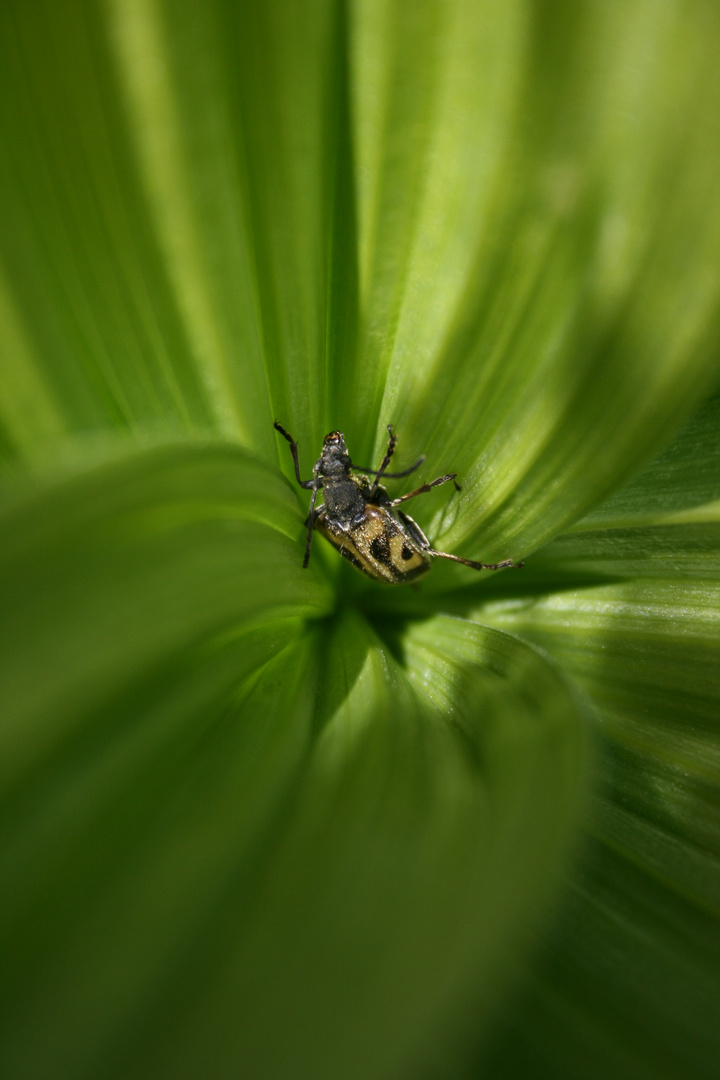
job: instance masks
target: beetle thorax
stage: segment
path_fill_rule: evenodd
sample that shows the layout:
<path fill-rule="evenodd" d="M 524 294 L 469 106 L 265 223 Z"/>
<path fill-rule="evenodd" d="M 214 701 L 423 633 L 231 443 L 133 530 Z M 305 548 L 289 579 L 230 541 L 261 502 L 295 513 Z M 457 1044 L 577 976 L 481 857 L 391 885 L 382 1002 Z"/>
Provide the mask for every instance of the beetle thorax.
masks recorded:
<path fill-rule="evenodd" d="M 338 522 L 349 523 L 362 517 L 365 511 L 366 501 L 363 493 L 365 486 L 362 481 L 345 471 L 334 475 L 324 475 L 323 480 L 323 500 L 325 513 L 330 518 Z"/>
<path fill-rule="evenodd" d="M 365 506 L 363 495 L 366 484 L 351 474 L 352 465 L 342 433 L 336 430 L 325 437 L 321 457 L 316 467 L 322 482 L 324 509 L 327 516 L 338 522 L 349 522 L 362 516 Z"/>

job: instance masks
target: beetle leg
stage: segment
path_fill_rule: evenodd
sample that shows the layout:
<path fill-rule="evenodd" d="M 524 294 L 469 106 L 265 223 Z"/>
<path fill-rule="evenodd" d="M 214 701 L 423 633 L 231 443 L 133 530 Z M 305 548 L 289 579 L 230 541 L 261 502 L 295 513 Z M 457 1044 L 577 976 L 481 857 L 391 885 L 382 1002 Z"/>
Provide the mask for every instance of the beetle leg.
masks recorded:
<path fill-rule="evenodd" d="M 452 560 L 477 570 L 490 569 L 495 570 L 505 568 L 523 568 L 524 562 L 515 563 L 511 560 L 505 560 L 495 564 L 487 564 L 459 557 L 451 554 L 438 551 L 428 547 L 426 550 L 429 555 Z"/>
<path fill-rule="evenodd" d="M 413 519 L 404 512 L 398 512 L 398 516 L 405 527 L 408 534 L 415 544 L 429 555 L 444 558 L 461 563 L 477 570 L 487 569 L 520 568 L 524 566 L 523 562 L 515 563 L 511 560 L 506 560 L 496 564 L 487 564 L 462 558 L 451 554 L 438 551 L 432 548 L 424 533 Z"/>
<path fill-rule="evenodd" d="M 316 483 L 315 479 L 303 481 L 300 476 L 297 443 L 281 425 L 276 421 L 274 421 L 274 427 L 289 443 L 295 471 L 296 479 L 300 487 L 308 490 L 314 487 Z"/>
<path fill-rule="evenodd" d="M 426 483 L 414 490 L 398 498 L 391 501 L 390 505 L 395 506 L 420 494 L 428 492 L 432 489 L 445 483 L 452 480 L 457 491 L 462 490 L 456 481 L 456 474 L 449 474 L 435 479 L 434 481 Z"/>
<path fill-rule="evenodd" d="M 375 494 L 375 492 L 383 476 L 394 479 L 403 477 L 408 475 L 417 469 L 425 459 L 424 455 L 419 458 L 412 466 L 402 472 L 394 473 L 387 473 L 386 471 L 394 452 L 397 440 L 392 431 L 392 425 L 388 425 L 389 440 L 387 449 L 379 470 L 359 467 L 353 464 L 352 467 L 355 471 L 375 476 L 375 480 L 370 490 L 369 497 Z"/>
<path fill-rule="evenodd" d="M 303 568 L 307 568 L 309 564 L 312 536 L 318 511 L 315 508 L 318 490 L 320 486 L 320 478 L 318 474 L 320 463 L 319 460 L 314 467 L 314 478 L 311 501 L 307 521 L 307 525 L 308 529 L 306 547 L 303 563 Z"/>

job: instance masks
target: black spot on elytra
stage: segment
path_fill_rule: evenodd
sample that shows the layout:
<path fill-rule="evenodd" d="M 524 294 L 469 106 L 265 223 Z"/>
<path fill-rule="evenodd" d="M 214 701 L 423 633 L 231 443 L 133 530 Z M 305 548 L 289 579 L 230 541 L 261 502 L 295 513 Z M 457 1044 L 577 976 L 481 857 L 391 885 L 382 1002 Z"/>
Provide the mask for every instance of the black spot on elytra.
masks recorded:
<path fill-rule="evenodd" d="M 414 554 L 414 552 L 408 545 L 404 544 L 401 553 L 402 559 L 406 561 L 412 558 Z"/>
<path fill-rule="evenodd" d="M 391 556 L 387 538 L 384 534 L 374 538 L 370 544 L 370 552 L 376 560 L 386 565 L 390 565 L 391 560 Z"/>

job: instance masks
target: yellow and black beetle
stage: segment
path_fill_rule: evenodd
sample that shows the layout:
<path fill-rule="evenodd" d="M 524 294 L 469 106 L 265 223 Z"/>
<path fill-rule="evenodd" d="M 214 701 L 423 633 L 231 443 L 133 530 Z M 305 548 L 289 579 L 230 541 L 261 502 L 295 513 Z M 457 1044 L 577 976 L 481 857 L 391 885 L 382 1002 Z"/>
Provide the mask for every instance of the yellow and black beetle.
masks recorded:
<path fill-rule="evenodd" d="M 441 476 L 396 499 L 392 499 L 379 481 L 383 478 L 397 479 L 409 475 L 422 464 L 424 457 L 404 472 L 390 473 L 386 471 L 395 450 L 396 440 L 390 425 L 388 446 L 379 470 L 361 468 L 352 464 L 342 432 L 334 431 L 325 436 L 321 455 L 313 468 L 313 479 L 304 481 L 300 477 L 297 443 L 276 420 L 273 427 L 289 442 L 297 481 L 302 488 L 313 491 L 307 521 L 308 532 L 303 567 L 308 567 L 313 529 L 317 529 L 355 567 L 373 579 L 389 583 L 405 583 L 417 580 L 431 569 L 431 557 L 445 558 L 479 570 L 488 569 L 521 568 L 524 564 L 507 560 L 494 564 L 486 564 L 435 550 L 415 521 L 405 513 L 395 509 L 398 505 L 451 480 L 457 490 L 456 474 Z M 324 498 L 323 504 L 316 508 L 317 494 L 322 489 Z M 364 476 L 355 473 L 367 474 L 374 477 L 372 483 Z"/>

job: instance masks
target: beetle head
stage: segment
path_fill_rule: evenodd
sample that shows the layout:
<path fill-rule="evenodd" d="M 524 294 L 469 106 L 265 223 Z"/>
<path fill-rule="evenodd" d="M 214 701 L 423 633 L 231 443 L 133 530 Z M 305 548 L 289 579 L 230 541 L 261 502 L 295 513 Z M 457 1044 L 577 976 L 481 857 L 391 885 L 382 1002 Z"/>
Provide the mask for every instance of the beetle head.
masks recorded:
<path fill-rule="evenodd" d="M 342 432 L 334 431 L 325 436 L 320 462 L 320 475 L 324 476 L 333 475 L 337 476 L 348 472 L 351 467 L 351 461 L 349 457 Z"/>

